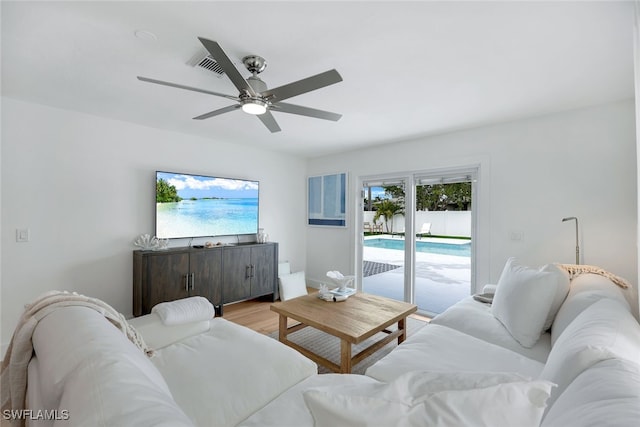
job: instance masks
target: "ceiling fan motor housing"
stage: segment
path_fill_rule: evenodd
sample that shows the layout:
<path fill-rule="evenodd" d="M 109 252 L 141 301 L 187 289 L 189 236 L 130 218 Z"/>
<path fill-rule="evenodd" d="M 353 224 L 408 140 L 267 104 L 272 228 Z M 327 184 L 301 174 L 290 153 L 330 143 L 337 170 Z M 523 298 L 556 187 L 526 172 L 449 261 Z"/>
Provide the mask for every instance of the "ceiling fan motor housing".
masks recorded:
<path fill-rule="evenodd" d="M 246 68 L 254 75 L 261 73 L 266 68 L 267 64 L 265 59 L 257 55 L 249 55 L 242 58 L 242 61 Z"/>
<path fill-rule="evenodd" d="M 249 84 L 254 91 L 258 94 L 259 94 L 267 90 L 267 86 L 266 83 L 256 76 L 254 75 L 255 76 L 251 76 L 246 79 Z"/>

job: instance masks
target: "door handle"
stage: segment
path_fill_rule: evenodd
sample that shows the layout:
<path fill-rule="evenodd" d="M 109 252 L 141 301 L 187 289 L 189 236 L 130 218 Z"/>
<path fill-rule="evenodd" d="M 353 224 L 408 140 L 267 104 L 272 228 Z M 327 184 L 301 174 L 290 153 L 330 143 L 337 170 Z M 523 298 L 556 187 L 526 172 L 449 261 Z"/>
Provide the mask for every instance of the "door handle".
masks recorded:
<path fill-rule="evenodd" d="M 183 278 L 184 276 L 185 287 L 185 291 L 188 292 L 189 290 L 189 275 L 184 275 Z"/>
<path fill-rule="evenodd" d="M 251 268 L 250 272 L 251 270 L 250 277 L 252 277 L 253 279 L 254 275 L 254 267 L 255 267 L 252 263 Z"/>
<path fill-rule="evenodd" d="M 193 292 L 195 285 L 195 273 L 191 273 L 190 275 L 191 281 L 191 285 L 190 287 Z"/>
<path fill-rule="evenodd" d="M 251 277 L 251 271 L 250 273 L 251 265 L 246 265 L 245 270 L 245 279 L 247 279 Z"/>

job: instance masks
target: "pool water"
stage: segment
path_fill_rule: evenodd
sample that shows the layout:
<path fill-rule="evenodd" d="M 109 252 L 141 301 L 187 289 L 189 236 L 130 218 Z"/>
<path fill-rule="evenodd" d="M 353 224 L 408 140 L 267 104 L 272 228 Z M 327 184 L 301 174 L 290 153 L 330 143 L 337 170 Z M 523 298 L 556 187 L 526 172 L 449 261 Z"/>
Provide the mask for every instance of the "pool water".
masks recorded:
<path fill-rule="evenodd" d="M 416 251 L 419 252 L 458 256 L 470 257 L 471 251 L 471 242 L 456 244 L 433 242 L 416 241 Z M 404 240 L 398 239 L 391 239 L 378 238 L 374 239 L 368 239 L 364 240 L 364 246 L 387 249 L 398 250 L 404 250 Z"/>

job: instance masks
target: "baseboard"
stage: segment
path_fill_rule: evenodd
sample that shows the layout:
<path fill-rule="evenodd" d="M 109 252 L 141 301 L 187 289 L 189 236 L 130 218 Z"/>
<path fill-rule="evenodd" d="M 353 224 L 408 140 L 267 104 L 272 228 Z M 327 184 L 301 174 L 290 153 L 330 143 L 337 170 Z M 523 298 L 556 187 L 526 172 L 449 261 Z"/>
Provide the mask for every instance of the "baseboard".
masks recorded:
<path fill-rule="evenodd" d="M 307 287 L 310 287 L 316 289 L 320 289 L 320 285 L 322 284 L 326 284 L 328 282 L 325 280 L 323 281 L 310 278 L 306 278 L 306 283 Z"/>

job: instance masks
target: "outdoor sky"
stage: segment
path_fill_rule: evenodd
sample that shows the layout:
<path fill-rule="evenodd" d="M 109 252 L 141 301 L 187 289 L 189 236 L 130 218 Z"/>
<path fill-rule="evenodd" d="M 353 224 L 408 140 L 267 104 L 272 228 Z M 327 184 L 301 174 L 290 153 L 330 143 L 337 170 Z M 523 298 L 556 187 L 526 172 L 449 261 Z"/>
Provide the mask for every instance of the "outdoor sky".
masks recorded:
<path fill-rule="evenodd" d="M 257 198 L 259 185 L 258 181 L 251 181 L 235 179 L 202 176 L 172 173 L 162 172 L 157 172 L 157 179 L 162 178 L 171 185 L 175 186 L 180 197 L 184 199 L 193 198 L 213 197 L 224 198 Z"/>
<path fill-rule="evenodd" d="M 377 197 L 384 198 L 385 194 L 385 192 L 383 188 L 381 187 L 371 187 L 372 193 L 372 200 L 375 200 L 376 198 Z M 365 198 L 366 196 L 367 192 L 365 190 Z"/>

